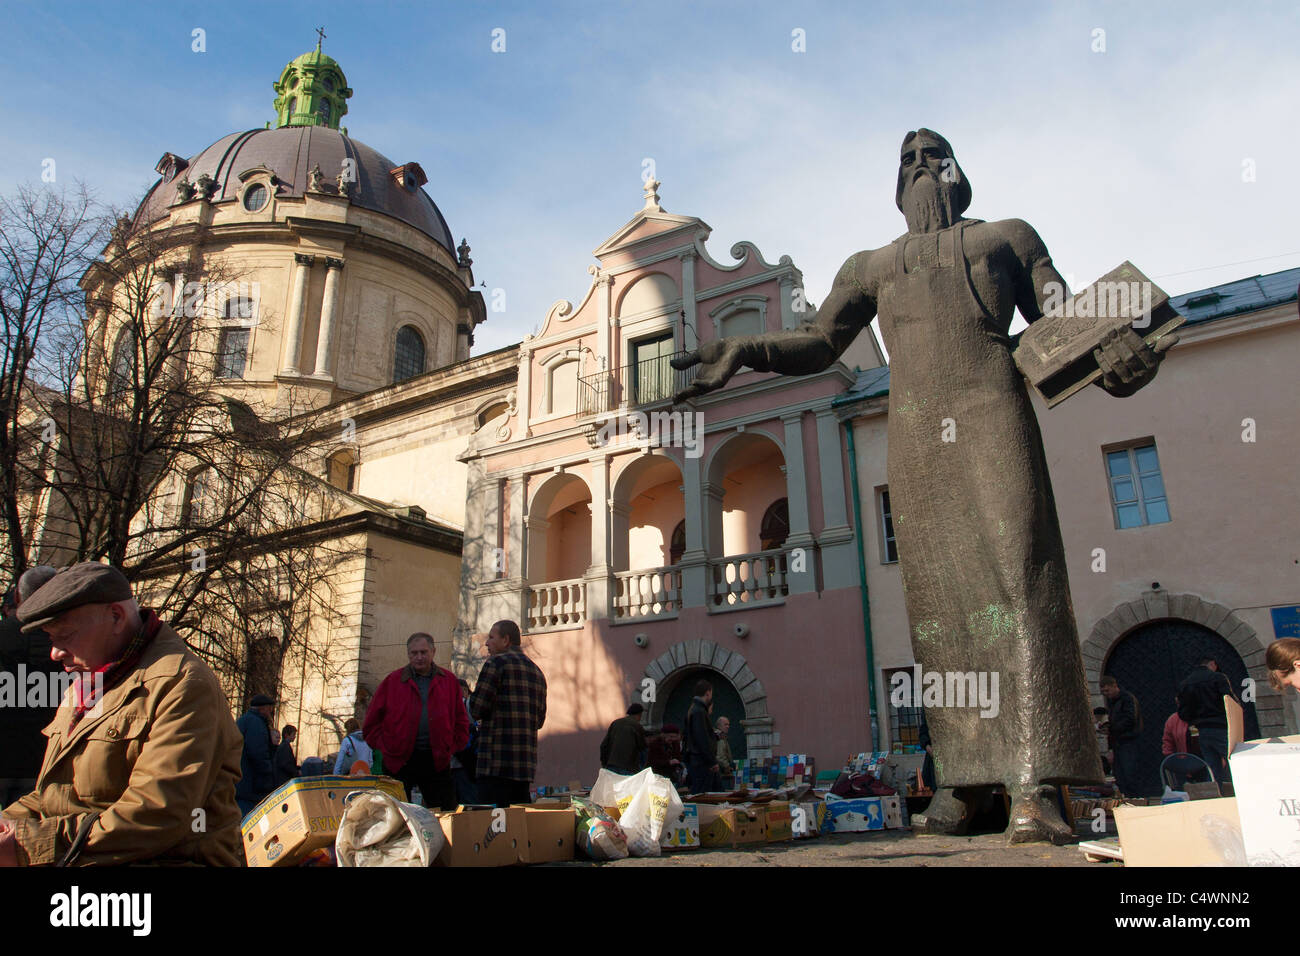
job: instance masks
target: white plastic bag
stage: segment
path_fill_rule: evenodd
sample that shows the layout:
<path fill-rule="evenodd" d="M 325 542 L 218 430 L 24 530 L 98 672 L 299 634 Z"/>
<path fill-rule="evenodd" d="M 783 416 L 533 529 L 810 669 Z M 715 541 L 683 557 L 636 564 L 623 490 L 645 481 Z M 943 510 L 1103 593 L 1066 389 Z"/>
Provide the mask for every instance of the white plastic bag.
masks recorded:
<path fill-rule="evenodd" d="M 344 800 L 344 812 L 337 831 L 335 847 L 338 867 L 372 867 L 376 866 L 413 867 L 429 866 L 442 849 L 445 839 L 440 825 L 432 812 L 421 806 L 396 800 L 391 794 L 378 790 L 352 791 Z"/>
<path fill-rule="evenodd" d="M 631 777 L 602 768 L 590 792 L 588 799 L 602 807 L 613 807 L 617 805 L 618 798 L 617 787 Z"/>
<path fill-rule="evenodd" d="M 614 788 L 620 813 L 619 822 L 626 836 L 629 853 L 634 856 L 657 856 L 661 854 L 660 840 L 666 819 L 676 819 L 685 809 L 675 788 L 667 778 L 655 774 L 648 768 L 632 776 L 620 778 Z"/>

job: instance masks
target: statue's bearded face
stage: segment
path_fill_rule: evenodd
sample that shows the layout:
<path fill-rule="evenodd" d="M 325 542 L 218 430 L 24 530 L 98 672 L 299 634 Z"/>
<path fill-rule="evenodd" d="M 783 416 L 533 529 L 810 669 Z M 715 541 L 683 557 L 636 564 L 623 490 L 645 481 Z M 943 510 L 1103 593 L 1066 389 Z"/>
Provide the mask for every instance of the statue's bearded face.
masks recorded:
<path fill-rule="evenodd" d="M 910 232 L 931 232 L 950 226 L 959 218 L 965 207 L 960 194 L 961 172 L 947 145 L 923 134 L 918 134 L 904 145 L 901 153 L 899 181 L 900 186 L 899 205 L 905 216 Z"/>

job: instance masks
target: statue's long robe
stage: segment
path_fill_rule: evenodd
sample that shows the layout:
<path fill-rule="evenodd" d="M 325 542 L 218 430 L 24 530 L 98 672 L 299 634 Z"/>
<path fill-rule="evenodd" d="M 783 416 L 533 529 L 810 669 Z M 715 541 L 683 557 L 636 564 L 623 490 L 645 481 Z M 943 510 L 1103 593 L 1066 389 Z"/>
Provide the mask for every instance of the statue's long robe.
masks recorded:
<path fill-rule="evenodd" d="M 888 433 L 888 475 L 892 512 L 915 658 L 924 671 L 998 674 L 998 716 L 981 718 L 979 707 L 927 707 L 940 787 L 1100 780 L 1100 767 L 1057 517 L 1041 437 L 1024 379 L 1012 359 L 1008 330 L 1014 309 L 1011 295 L 996 297 L 993 316 L 973 288 L 962 234 L 975 221 L 965 220 L 938 233 L 938 246 L 904 268 L 904 238 L 893 243 L 893 280 L 882 284 L 878 306 L 882 334 L 891 358 Z M 983 282 L 1006 281 L 981 270 Z"/>

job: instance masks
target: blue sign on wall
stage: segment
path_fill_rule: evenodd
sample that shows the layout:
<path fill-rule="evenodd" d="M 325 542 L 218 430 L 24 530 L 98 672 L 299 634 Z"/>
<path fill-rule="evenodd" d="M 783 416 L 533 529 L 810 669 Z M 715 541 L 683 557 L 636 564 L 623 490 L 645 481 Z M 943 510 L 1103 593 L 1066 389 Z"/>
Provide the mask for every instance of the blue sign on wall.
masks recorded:
<path fill-rule="evenodd" d="M 1270 609 L 1276 638 L 1300 638 L 1300 605 L 1295 606 L 1275 607 Z"/>

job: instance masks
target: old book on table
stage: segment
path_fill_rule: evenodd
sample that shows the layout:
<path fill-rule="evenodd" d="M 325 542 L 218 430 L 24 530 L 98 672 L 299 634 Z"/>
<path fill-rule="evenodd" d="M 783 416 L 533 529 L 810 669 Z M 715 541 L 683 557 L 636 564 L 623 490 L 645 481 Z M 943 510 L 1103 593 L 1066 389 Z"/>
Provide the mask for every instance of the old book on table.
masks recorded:
<path fill-rule="evenodd" d="M 1093 354 L 1105 336 L 1114 330 L 1130 325 L 1150 346 L 1182 324 L 1186 319 L 1173 309 L 1166 294 L 1129 262 L 1125 262 L 1076 295 L 1065 300 L 1062 289 L 1055 304 L 1048 295 L 1046 314 L 1023 332 L 1013 356 L 1021 371 L 1051 408 L 1102 377 L 1102 371 Z"/>

